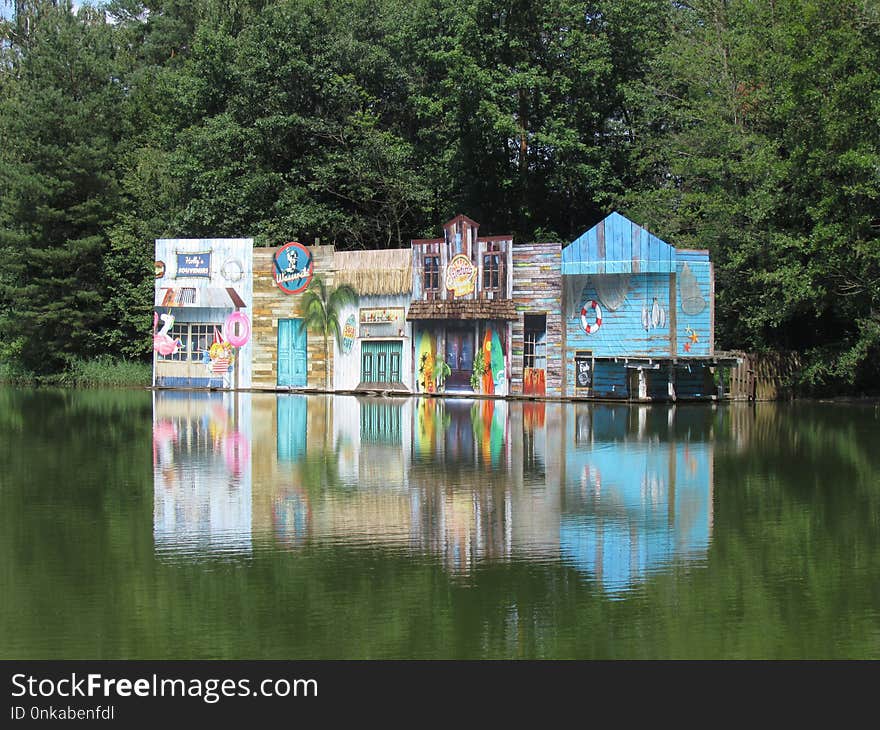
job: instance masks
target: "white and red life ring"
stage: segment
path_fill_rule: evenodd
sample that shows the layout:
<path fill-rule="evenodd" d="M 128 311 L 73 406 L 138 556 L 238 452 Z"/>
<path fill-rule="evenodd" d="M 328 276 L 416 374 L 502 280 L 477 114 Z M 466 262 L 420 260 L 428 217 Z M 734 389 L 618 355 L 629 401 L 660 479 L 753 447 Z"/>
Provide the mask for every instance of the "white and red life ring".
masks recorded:
<path fill-rule="evenodd" d="M 592 300 L 583 306 L 581 312 L 581 321 L 584 331 L 588 334 L 593 334 L 598 331 L 602 323 L 602 311 L 597 301 Z M 595 309 L 596 319 L 593 324 L 588 324 L 587 319 L 587 308 Z"/>

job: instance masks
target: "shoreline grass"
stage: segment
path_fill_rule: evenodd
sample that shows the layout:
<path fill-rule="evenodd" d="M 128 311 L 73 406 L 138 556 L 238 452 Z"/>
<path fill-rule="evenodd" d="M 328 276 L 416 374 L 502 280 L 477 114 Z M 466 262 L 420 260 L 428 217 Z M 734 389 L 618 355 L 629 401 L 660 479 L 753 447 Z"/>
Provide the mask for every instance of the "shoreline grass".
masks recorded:
<path fill-rule="evenodd" d="M 92 359 L 72 358 L 63 372 L 47 375 L 39 375 L 7 363 L 0 363 L 0 384 L 27 386 L 96 387 L 148 387 L 151 382 L 151 364 L 103 355 Z"/>

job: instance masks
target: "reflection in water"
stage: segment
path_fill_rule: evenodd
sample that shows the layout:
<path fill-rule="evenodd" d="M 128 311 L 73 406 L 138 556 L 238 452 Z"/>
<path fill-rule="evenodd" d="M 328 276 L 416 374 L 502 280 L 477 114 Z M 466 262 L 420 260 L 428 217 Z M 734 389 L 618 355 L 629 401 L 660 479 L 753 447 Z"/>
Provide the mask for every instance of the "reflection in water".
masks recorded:
<path fill-rule="evenodd" d="M 627 590 L 651 574 L 705 557 L 711 536 L 713 447 L 705 416 L 679 418 L 674 409 L 455 399 L 396 399 L 290 395 L 157 393 L 154 410 L 155 542 L 157 552 L 184 554 L 251 551 L 252 538 L 287 550 L 332 545 L 381 548 L 428 556 L 456 574 L 470 574 L 481 564 L 519 560 L 566 562 L 613 595 Z"/>
<path fill-rule="evenodd" d="M 566 463 L 569 476 L 564 489 L 564 511 L 560 526 L 561 553 L 579 569 L 596 577 L 605 590 L 613 593 L 626 590 L 649 574 L 669 567 L 676 559 L 684 561 L 704 558 L 710 542 L 712 518 L 712 442 L 679 442 L 670 433 L 646 435 L 647 407 L 636 410 L 636 438 L 632 437 L 622 425 L 627 423 L 631 408 L 580 409 L 575 407 L 574 445 L 567 450 Z"/>
<path fill-rule="evenodd" d="M 251 443 L 247 434 L 250 414 L 232 394 L 212 393 L 157 392 L 154 401 L 153 454 L 154 476 L 154 538 L 157 554 L 189 555 L 205 551 L 211 553 L 248 553 L 251 549 Z"/>

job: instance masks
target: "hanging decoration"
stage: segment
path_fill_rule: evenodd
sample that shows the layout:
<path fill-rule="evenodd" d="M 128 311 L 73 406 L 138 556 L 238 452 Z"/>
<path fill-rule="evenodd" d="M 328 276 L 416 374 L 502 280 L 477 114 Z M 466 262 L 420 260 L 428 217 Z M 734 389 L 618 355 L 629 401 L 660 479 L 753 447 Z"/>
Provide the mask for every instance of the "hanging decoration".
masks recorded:
<path fill-rule="evenodd" d="M 654 297 L 652 305 L 649 309 L 647 305 L 642 306 L 641 320 L 643 328 L 647 331 L 651 329 L 666 328 L 666 310 L 656 297 Z"/>
<path fill-rule="evenodd" d="M 692 345 L 699 343 L 699 338 L 697 332 L 689 326 L 685 328 L 687 341 L 684 344 L 684 348 L 685 352 L 690 352 Z"/>
<path fill-rule="evenodd" d="M 240 281 L 244 273 L 244 268 L 242 264 L 238 259 L 230 258 L 225 261 L 221 267 L 221 271 L 220 272 L 224 279 L 234 282 Z"/>
<path fill-rule="evenodd" d="M 215 326 L 213 342 L 203 359 L 210 373 L 216 375 L 223 375 L 231 370 L 235 361 L 234 347 L 230 342 L 226 341 Z"/>
<path fill-rule="evenodd" d="M 183 346 L 181 340 L 172 338 L 169 333 L 174 324 L 175 319 L 172 314 L 162 314 L 161 318 L 163 322 L 163 326 L 161 330 L 156 332 L 160 315 L 154 312 L 153 345 L 154 351 L 163 356 L 170 356 L 175 354 L 181 350 Z"/>
<path fill-rule="evenodd" d="M 681 308 L 683 312 L 689 315 L 696 315 L 705 310 L 707 303 L 700 289 L 699 284 L 689 265 L 685 262 L 679 281 L 681 304 Z"/>
<path fill-rule="evenodd" d="M 234 347 L 242 347 L 246 345 L 250 338 L 250 323 L 244 312 L 236 311 L 229 314 L 226 319 L 223 326 L 223 339 Z"/>
<path fill-rule="evenodd" d="M 598 303 L 594 300 L 591 300 L 583 306 L 581 310 L 581 321 L 582 327 L 587 334 L 595 334 L 601 326 L 602 322 L 602 311 Z M 588 308 L 595 310 L 596 319 L 594 323 L 588 323 L 587 318 L 587 312 Z"/>
<path fill-rule="evenodd" d="M 356 328 L 357 322 L 354 314 L 352 312 L 348 317 L 344 325 L 342 335 L 342 350 L 343 354 L 347 354 L 351 352 L 356 335 Z"/>
<path fill-rule="evenodd" d="M 626 299 L 630 283 L 630 274 L 606 274 L 604 275 L 592 275 L 592 282 L 595 289 L 598 301 L 606 308 L 611 311 L 615 311 L 623 305 Z"/>

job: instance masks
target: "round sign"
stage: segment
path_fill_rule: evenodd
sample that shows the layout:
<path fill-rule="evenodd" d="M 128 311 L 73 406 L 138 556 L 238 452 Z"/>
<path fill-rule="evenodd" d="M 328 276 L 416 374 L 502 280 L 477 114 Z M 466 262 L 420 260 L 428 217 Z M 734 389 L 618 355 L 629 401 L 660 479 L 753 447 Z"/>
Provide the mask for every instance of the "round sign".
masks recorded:
<path fill-rule="evenodd" d="M 305 290 L 311 281 L 314 267 L 311 252 L 304 246 L 297 242 L 290 242 L 281 247 L 275 254 L 273 262 L 273 274 L 276 285 L 286 294 L 296 294 Z"/>
<path fill-rule="evenodd" d="M 158 279 L 162 278 L 165 274 L 166 266 L 164 262 L 160 260 L 155 260 L 155 278 Z"/>
<path fill-rule="evenodd" d="M 446 289 L 453 292 L 453 296 L 465 296 L 471 294 L 474 290 L 477 271 L 469 258 L 463 254 L 457 254 L 452 258 L 447 267 L 446 276 Z"/>

